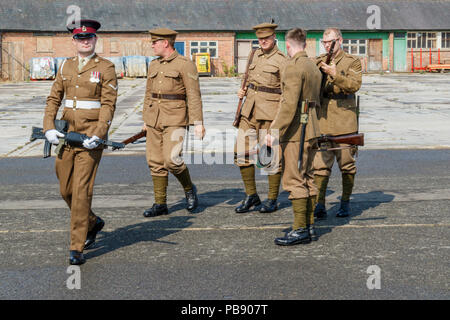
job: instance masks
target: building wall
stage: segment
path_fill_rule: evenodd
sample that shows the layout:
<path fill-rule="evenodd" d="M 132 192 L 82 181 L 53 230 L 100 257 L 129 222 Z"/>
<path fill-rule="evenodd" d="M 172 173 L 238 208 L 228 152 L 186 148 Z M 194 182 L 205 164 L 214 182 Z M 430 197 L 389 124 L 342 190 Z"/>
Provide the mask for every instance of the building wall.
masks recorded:
<path fill-rule="evenodd" d="M 75 56 L 76 52 L 72 44 L 72 39 L 70 34 L 66 33 L 34 33 L 30 32 L 18 33 L 7 32 L 2 34 L 2 44 L 9 42 L 20 44 L 23 49 L 23 57 L 20 57 L 26 67 L 29 68 L 29 59 L 36 57 L 68 57 Z M 149 33 L 99 33 L 96 51 L 99 55 L 104 57 L 115 56 L 123 56 L 136 55 L 153 56 L 154 54 L 151 48 L 151 39 Z M 228 67 L 234 64 L 234 33 L 228 32 L 221 33 L 205 32 L 194 32 L 190 33 L 180 33 L 176 40 L 185 42 L 185 52 L 189 57 L 190 49 L 190 41 L 218 41 L 218 58 L 212 60 L 214 74 L 218 75 L 224 72 L 221 64 L 225 63 Z"/>
<path fill-rule="evenodd" d="M 213 32 L 180 32 L 177 37 L 177 41 L 185 41 L 185 50 L 186 56 L 190 56 L 190 41 L 218 41 L 218 53 L 217 51 L 218 58 L 211 59 L 212 69 L 214 75 L 223 75 L 224 72 L 223 69 L 224 64 L 228 68 L 234 65 L 234 52 L 235 34 L 232 32 L 223 32 L 219 33 Z"/>

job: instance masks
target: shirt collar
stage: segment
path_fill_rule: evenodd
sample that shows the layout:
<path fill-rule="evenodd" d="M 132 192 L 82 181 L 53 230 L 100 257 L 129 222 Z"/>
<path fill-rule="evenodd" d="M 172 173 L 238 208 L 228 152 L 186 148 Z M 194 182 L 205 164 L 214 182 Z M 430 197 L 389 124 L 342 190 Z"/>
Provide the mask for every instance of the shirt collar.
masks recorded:
<path fill-rule="evenodd" d="M 171 55 L 165 58 L 162 58 L 161 61 L 165 61 L 169 62 L 174 59 L 178 56 L 178 52 L 175 50 Z"/>
<path fill-rule="evenodd" d="M 300 51 L 298 52 L 291 58 L 295 59 L 299 57 L 307 57 L 306 51 Z"/>
<path fill-rule="evenodd" d="M 335 63 L 336 64 L 344 57 L 345 53 L 343 49 L 341 47 L 339 54 L 338 52 L 337 56 L 335 56 L 333 60 Z"/>
<path fill-rule="evenodd" d="M 95 54 L 96 54 L 94 51 L 94 53 L 86 57 L 84 57 L 84 60 L 85 58 L 87 63 Z M 78 55 L 79 60 L 83 59 L 82 57 Z"/>
<path fill-rule="evenodd" d="M 264 52 L 260 47 L 260 52 L 258 54 L 259 56 L 264 55 L 268 58 L 274 55 L 278 50 L 278 48 L 276 44 L 268 54 L 264 53 Z"/>

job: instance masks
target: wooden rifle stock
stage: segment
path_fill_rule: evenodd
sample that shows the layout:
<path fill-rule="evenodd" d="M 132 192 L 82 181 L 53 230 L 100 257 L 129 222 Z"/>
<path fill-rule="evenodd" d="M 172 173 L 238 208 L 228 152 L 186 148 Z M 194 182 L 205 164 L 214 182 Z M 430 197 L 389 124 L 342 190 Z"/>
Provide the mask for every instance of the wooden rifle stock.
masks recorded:
<path fill-rule="evenodd" d="M 252 49 L 249 59 L 248 63 L 247 64 L 243 82 L 241 88 L 244 91 L 247 85 L 248 75 L 249 71 L 249 67 L 253 59 L 256 49 Z M 234 127 L 238 128 L 239 126 L 240 121 L 243 98 L 240 98 L 239 101 L 233 124 Z"/>
<path fill-rule="evenodd" d="M 143 130 L 138 133 L 126 139 L 121 142 L 124 145 L 128 145 L 126 144 L 132 143 L 141 138 L 146 136 L 146 131 L 143 131 Z M 111 149 L 114 150 L 119 149 L 114 147 Z"/>
<path fill-rule="evenodd" d="M 130 143 L 132 143 L 141 138 L 146 136 L 146 131 L 143 131 L 142 129 L 142 131 L 123 141 L 121 142 L 126 145 Z"/>
<path fill-rule="evenodd" d="M 340 143 L 358 146 L 364 146 L 364 133 L 356 133 L 354 134 L 350 134 L 334 136 L 324 135 L 320 136 L 318 139 L 319 144 L 329 142 Z"/>

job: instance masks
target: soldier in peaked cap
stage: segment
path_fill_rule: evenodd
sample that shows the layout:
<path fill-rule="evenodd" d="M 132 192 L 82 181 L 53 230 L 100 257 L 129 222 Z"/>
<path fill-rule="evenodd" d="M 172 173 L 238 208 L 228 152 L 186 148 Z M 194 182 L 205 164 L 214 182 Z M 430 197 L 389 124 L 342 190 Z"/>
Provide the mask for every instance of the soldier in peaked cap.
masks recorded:
<path fill-rule="evenodd" d="M 286 56 L 277 48 L 275 30 L 278 24 L 270 23 L 263 23 L 252 27 L 255 31 L 260 46 L 255 52 L 252 60 L 249 54 L 249 66 L 248 81 L 245 89 L 238 92 L 238 97 L 243 98 L 246 94 L 246 99 L 241 111 L 241 118 L 234 152 L 236 156 L 235 163 L 239 166 L 245 189 L 246 197 L 239 206 L 235 208 L 235 213 L 246 213 L 254 206 L 258 206 L 261 202 L 256 189 L 254 161 L 247 156 L 240 156 L 252 149 L 264 138 L 278 110 L 281 94 L 281 69 L 286 60 Z M 275 157 L 273 162 L 278 162 L 268 172 L 269 188 L 268 199 L 260 209 L 261 213 L 269 213 L 277 210 L 277 200 L 281 177 L 280 152 L 274 152 Z"/>
<path fill-rule="evenodd" d="M 55 129 L 54 121 L 65 96 L 64 107 L 61 119 L 69 123 L 68 131 L 75 131 L 90 137 L 83 142 L 83 147 L 72 147 L 65 144 L 60 150 L 55 161 L 56 174 L 59 180 L 61 194 L 71 211 L 70 252 L 69 263 L 78 265 L 86 262 L 82 250 L 90 248 L 95 241 L 97 233 L 104 227 L 104 221 L 95 215 L 91 209 L 94 181 L 103 150 L 99 145 L 98 139 L 105 139 L 114 115 L 118 88 L 114 64 L 107 60 L 95 55 L 96 32 L 100 27 L 100 23 L 93 20 L 81 20 L 78 26 L 72 27 L 67 27 L 73 36 L 72 43 L 78 55 L 63 62 L 58 72 L 47 100 L 43 122 L 43 127 L 47 140 L 53 144 L 59 144 L 59 138 L 65 136 Z"/>
<path fill-rule="evenodd" d="M 144 97 L 143 116 L 144 124 L 143 128 L 147 133 L 146 157 L 151 173 L 154 186 L 155 202 L 152 207 L 143 212 L 145 217 L 152 217 L 169 213 L 166 202 L 169 170 L 176 177 L 183 187 L 187 203 L 187 210 L 192 213 L 198 205 L 198 200 L 195 186 L 192 182 L 188 169 L 181 157 L 183 142 L 186 130 L 189 125 L 195 125 L 194 132 L 197 137 L 202 139 L 205 133 L 198 73 L 195 64 L 189 59 L 178 54 L 174 47 L 177 32 L 166 28 L 150 30 L 152 45 L 155 55 L 160 57 L 151 62 L 149 66 L 145 98 Z"/>

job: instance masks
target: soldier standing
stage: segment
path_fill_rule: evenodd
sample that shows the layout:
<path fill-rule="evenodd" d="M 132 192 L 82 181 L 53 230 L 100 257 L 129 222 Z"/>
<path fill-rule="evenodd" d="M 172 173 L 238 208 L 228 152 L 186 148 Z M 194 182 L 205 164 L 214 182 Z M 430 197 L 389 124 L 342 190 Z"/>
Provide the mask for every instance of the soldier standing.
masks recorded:
<path fill-rule="evenodd" d="M 323 33 L 323 44 L 328 53 L 332 42 L 336 39 L 331 64 L 325 65 L 326 54 L 319 56 L 315 61 L 327 76 L 325 85 L 322 89 L 320 120 L 320 133 L 333 136 L 354 133 L 358 131 L 355 93 L 359 90 L 362 80 L 362 70 L 359 58 L 344 52 L 341 47 L 343 39 L 339 29 L 329 28 Z M 339 150 L 326 151 L 317 153 L 314 162 L 314 170 L 315 182 L 319 190 L 315 212 L 317 219 L 326 219 L 325 199 L 327 186 L 335 157 L 342 175 L 342 194 L 340 208 L 336 217 L 347 217 L 350 213 L 349 202 L 353 187 L 356 170 L 355 158 L 356 148 L 345 144 L 328 143 L 328 148 L 343 148 Z"/>
<path fill-rule="evenodd" d="M 65 95 L 65 105 L 61 119 L 69 123 L 68 131 L 75 131 L 92 137 L 84 140 L 82 148 L 65 145 L 61 148 L 55 161 L 56 174 L 59 180 L 61 194 L 71 211 L 70 254 L 69 260 L 70 264 L 79 265 L 85 262 L 83 250 L 89 248 L 95 241 L 96 235 L 104 227 L 104 221 L 93 213 L 91 209 L 94 182 L 103 149 L 99 144 L 99 139 L 105 139 L 114 115 L 118 88 L 114 64 L 96 55 L 95 48 L 97 39 L 96 32 L 101 26 L 99 22 L 92 20 L 81 20 L 78 28 L 67 27 L 73 34 L 72 42 L 77 52 L 77 57 L 67 59 L 60 67 L 47 100 L 43 122 L 43 130 L 48 141 L 53 144 L 59 144 L 59 138 L 65 136 L 55 129 L 54 121 L 62 101 Z"/>
<path fill-rule="evenodd" d="M 265 138 L 269 146 L 277 143 L 273 133 L 278 130 L 280 139 L 283 158 L 282 162 L 283 174 L 283 189 L 289 192 L 289 198 L 292 203 L 294 215 L 292 230 L 283 237 L 274 239 L 277 245 L 293 245 L 301 243 L 306 243 L 317 239 L 313 228 L 314 220 L 313 210 L 317 191 L 313 178 L 313 161 L 317 148 L 317 138 L 320 134 L 316 108 L 319 108 L 321 73 L 313 61 L 309 58 L 304 50 L 306 46 L 306 31 L 297 28 L 289 31 L 286 35 L 286 47 L 290 58 L 284 67 L 281 80 L 282 97 L 279 111 L 270 127 L 270 134 Z M 306 113 L 303 107 L 299 107 L 302 103 L 307 105 Z M 301 118 L 307 119 L 307 123 L 301 123 Z M 303 138 L 303 151 L 300 146 Z M 297 165 L 301 158 L 301 166 Z"/>
<path fill-rule="evenodd" d="M 263 23 L 253 27 L 256 33 L 260 47 L 256 51 L 249 67 L 248 84 L 245 90 L 241 89 L 238 93 L 239 98 L 243 98 L 247 94 L 246 100 L 242 108 L 241 117 L 235 149 L 236 159 L 235 163 L 239 166 L 245 189 L 246 197 L 239 206 L 234 209 L 236 213 L 246 213 L 253 207 L 261 204 L 256 188 L 254 162 L 247 156 L 240 156 L 256 146 L 258 142 L 263 140 L 278 110 L 281 93 L 280 84 L 281 68 L 286 59 L 285 55 L 277 48 L 275 30 L 278 25 L 271 23 Z M 281 167 L 278 162 L 268 173 L 269 187 L 268 199 L 260 210 L 263 214 L 277 211 L 277 200 L 281 177 Z M 279 156 L 279 151 L 274 153 Z"/>
<path fill-rule="evenodd" d="M 191 212 L 199 205 L 195 186 L 192 182 L 188 169 L 181 157 L 184 136 L 187 126 L 195 124 L 194 131 L 195 135 L 202 139 L 205 134 L 203 119 L 202 105 L 198 74 L 195 64 L 187 58 L 178 54 L 174 47 L 177 32 L 163 28 L 150 30 L 153 51 L 159 58 L 152 61 L 149 66 L 143 112 L 144 125 L 142 130 L 146 130 L 146 154 L 147 162 L 151 172 L 154 187 L 155 201 L 152 207 L 143 212 L 145 217 L 152 217 L 168 213 L 167 202 L 168 171 L 172 172 L 181 184 L 185 193 L 187 204 L 187 210 Z"/>

